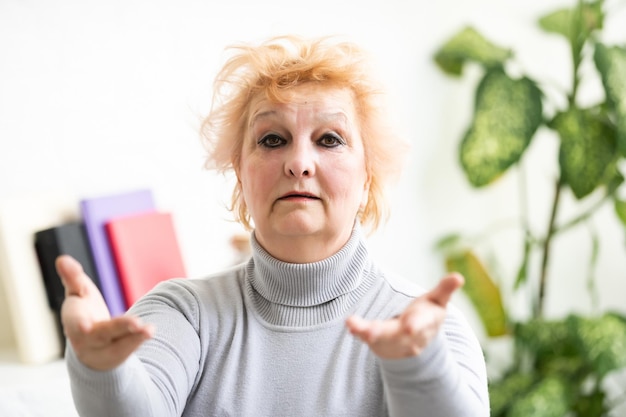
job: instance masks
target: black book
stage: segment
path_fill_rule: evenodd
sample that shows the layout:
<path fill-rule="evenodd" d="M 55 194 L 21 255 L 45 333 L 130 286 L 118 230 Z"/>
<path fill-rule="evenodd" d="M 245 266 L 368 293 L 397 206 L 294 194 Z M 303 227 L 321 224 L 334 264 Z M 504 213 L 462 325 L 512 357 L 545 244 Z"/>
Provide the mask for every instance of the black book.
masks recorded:
<path fill-rule="evenodd" d="M 65 297 L 65 291 L 60 278 L 56 270 L 55 263 L 57 257 L 63 254 L 70 255 L 80 262 L 85 272 L 99 288 L 99 282 L 96 272 L 91 251 L 83 222 L 72 222 L 36 232 L 34 245 L 41 270 L 49 306 L 55 313 L 60 334 L 64 342 L 60 322 L 60 315 L 61 307 Z"/>

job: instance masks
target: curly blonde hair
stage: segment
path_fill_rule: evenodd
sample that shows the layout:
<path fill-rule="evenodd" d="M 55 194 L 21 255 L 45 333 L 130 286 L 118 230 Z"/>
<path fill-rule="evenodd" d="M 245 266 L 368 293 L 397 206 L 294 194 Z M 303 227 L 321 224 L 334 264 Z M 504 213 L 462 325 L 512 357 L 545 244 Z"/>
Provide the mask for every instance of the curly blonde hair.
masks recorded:
<path fill-rule="evenodd" d="M 239 167 L 249 114 L 249 105 L 252 99 L 263 93 L 268 100 L 278 103 L 287 102 L 287 90 L 305 83 L 320 83 L 330 87 L 349 88 L 352 92 L 365 153 L 366 170 L 371 182 L 366 206 L 359 214 L 360 223 L 374 231 L 388 214 L 382 185 L 398 173 L 406 144 L 394 135 L 384 111 L 382 89 L 374 77 L 365 52 L 353 43 L 335 40 L 330 37 L 306 39 L 295 36 L 274 37 L 259 45 L 239 44 L 226 49 L 234 52 L 219 72 L 214 83 L 211 111 L 201 124 L 201 134 L 208 151 L 206 167 L 223 173 Z M 248 230 L 252 229 L 250 216 L 242 195 L 241 183 L 237 182 L 232 194 L 230 210 L 234 213 L 236 219 Z"/>

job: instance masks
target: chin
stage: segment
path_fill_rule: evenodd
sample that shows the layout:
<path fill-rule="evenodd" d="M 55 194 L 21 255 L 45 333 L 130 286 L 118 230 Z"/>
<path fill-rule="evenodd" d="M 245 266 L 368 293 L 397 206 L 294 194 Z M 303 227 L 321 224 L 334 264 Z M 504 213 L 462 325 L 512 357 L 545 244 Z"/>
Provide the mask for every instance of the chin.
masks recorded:
<path fill-rule="evenodd" d="M 318 234 L 322 232 L 326 229 L 326 224 L 318 219 L 311 218 L 308 216 L 291 216 L 285 219 L 283 219 L 272 228 L 281 235 L 290 236 L 306 236 Z"/>
<path fill-rule="evenodd" d="M 311 225 L 303 224 L 298 224 L 296 225 L 284 225 L 275 229 L 278 233 L 284 236 L 288 236 L 295 237 L 299 236 L 303 237 L 316 235 L 322 232 L 323 230 L 322 228 Z"/>

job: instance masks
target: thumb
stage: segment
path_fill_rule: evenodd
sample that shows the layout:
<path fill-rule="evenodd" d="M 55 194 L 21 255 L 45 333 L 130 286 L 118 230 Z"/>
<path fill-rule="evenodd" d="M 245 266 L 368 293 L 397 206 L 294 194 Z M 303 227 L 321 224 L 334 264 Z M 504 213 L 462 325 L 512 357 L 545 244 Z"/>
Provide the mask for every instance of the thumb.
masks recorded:
<path fill-rule="evenodd" d="M 66 296 L 72 295 L 81 296 L 85 295 L 88 290 L 87 283 L 91 281 L 84 271 L 81 264 L 75 259 L 69 255 L 60 255 L 55 262 L 55 266 L 65 288 Z"/>
<path fill-rule="evenodd" d="M 442 279 L 435 288 L 434 288 L 427 294 L 427 298 L 431 301 L 443 307 L 447 305 L 453 293 L 458 289 L 464 285 L 464 277 L 458 273 L 451 273 Z"/>

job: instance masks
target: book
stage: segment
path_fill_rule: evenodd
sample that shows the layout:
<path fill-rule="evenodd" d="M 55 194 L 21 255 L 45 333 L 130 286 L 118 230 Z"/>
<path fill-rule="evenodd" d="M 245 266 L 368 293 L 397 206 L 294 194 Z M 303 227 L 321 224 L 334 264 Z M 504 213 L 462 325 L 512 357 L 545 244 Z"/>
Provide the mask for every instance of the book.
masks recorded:
<path fill-rule="evenodd" d="M 122 315 L 128 307 L 121 289 L 115 262 L 111 250 L 105 226 L 110 219 L 126 215 L 155 211 L 155 205 L 151 189 L 142 189 L 133 191 L 83 199 L 80 203 L 80 207 L 88 239 L 92 252 L 95 269 L 98 275 L 102 294 L 112 316 Z"/>
<path fill-rule="evenodd" d="M 80 263 L 84 271 L 99 288 L 99 281 L 93 265 L 93 261 L 83 222 L 77 221 L 35 232 L 35 248 L 47 295 L 50 308 L 54 311 L 60 312 L 62 304 L 65 298 L 65 291 L 55 264 L 57 257 L 63 254 L 70 255 Z"/>
<path fill-rule="evenodd" d="M 3 317 L 2 330 L 13 332 L 7 339 L 12 345 L 5 347 L 7 351 L 14 352 L 20 362 L 28 364 L 42 364 L 62 357 L 63 344 L 59 337 L 57 323 L 54 312 L 49 306 L 43 278 L 38 263 L 34 242 L 34 235 L 37 231 L 79 219 L 77 199 L 65 194 L 45 193 L 17 196 L 0 200 L 0 283 L 2 287 L 0 304 L 4 304 L 7 315 Z"/>
<path fill-rule="evenodd" d="M 0 284 L 0 363 L 4 357 L 17 357 L 16 343 L 13 326 L 7 300 L 8 299 L 5 291 L 5 287 L 1 281 Z M 0 275 L 0 282 L 3 278 Z"/>
<path fill-rule="evenodd" d="M 130 306 L 160 282 L 172 278 L 184 278 L 186 274 L 183 258 L 180 249 L 171 213 L 153 212 L 114 218 L 107 223 L 106 228 L 117 268 L 126 303 Z"/>

